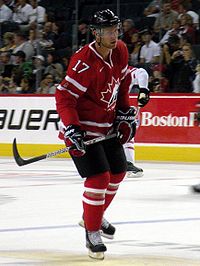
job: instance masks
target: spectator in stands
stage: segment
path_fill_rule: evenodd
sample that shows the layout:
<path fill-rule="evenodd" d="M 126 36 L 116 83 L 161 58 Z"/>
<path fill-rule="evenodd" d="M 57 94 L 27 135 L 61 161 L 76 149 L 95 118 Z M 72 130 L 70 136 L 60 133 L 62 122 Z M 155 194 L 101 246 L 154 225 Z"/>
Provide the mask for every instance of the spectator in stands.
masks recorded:
<path fill-rule="evenodd" d="M 145 29 L 141 32 L 142 36 L 142 40 L 144 43 L 144 44 L 141 49 L 140 56 L 140 64 L 154 64 L 159 62 L 160 54 L 160 49 L 159 45 L 152 40 L 152 31 L 148 29 Z"/>
<path fill-rule="evenodd" d="M 33 62 L 32 60 L 33 64 L 33 79 L 35 83 L 35 91 L 37 91 L 40 86 L 45 69 L 45 60 L 44 56 L 40 55 L 33 56 Z"/>
<path fill-rule="evenodd" d="M 17 0 L 16 5 L 14 9 L 13 17 L 13 21 L 20 25 L 20 27 L 23 31 L 23 26 L 24 26 L 28 25 L 30 21 L 29 19 L 32 13 L 33 13 L 33 9 L 31 5 L 27 3 L 27 0 Z"/>
<path fill-rule="evenodd" d="M 38 0 L 30 0 L 29 2 L 33 9 L 32 13 L 29 16 L 29 22 L 30 24 L 35 23 L 37 24 L 37 28 L 38 26 L 40 30 L 41 29 L 45 22 L 46 13 L 46 9 L 43 7 L 39 5 L 38 4 Z"/>
<path fill-rule="evenodd" d="M 12 18 L 12 11 L 9 7 L 5 5 L 5 1 L 4 0 L 0 0 L 0 23 L 4 22 L 5 21 L 10 21 Z"/>
<path fill-rule="evenodd" d="M 18 93 L 26 94 L 30 94 L 35 93 L 35 90 L 33 80 L 31 78 L 23 77 L 21 80 L 20 84 L 21 92 L 18 91 Z"/>
<path fill-rule="evenodd" d="M 186 2 L 182 2 L 181 4 L 180 2 L 178 13 L 179 11 L 179 17 L 180 19 L 181 15 L 186 14 L 190 15 L 192 18 L 192 23 L 196 30 L 197 29 L 198 31 L 199 27 L 199 17 L 198 13 L 197 13 L 192 10 L 191 9 L 191 3 Z"/>
<path fill-rule="evenodd" d="M 132 47 L 131 47 L 129 55 L 130 55 L 129 60 L 129 64 L 133 66 L 137 66 L 139 63 L 140 57 L 140 53 L 142 45 L 141 38 L 140 39 L 140 35 L 137 31 L 136 33 L 134 33 L 133 32 L 131 41 L 132 43 Z"/>
<path fill-rule="evenodd" d="M 180 30 L 180 34 L 183 34 L 189 37 L 187 38 L 189 39 L 191 44 L 195 44 L 196 42 L 196 30 L 193 26 L 192 18 L 189 14 L 185 13 L 180 16 L 180 23 L 181 21 Z"/>
<path fill-rule="evenodd" d="M 34 50 L 34 54 L 41 54 L 40 36 L 39 34 L 40 34 L 37 29 L 31 29 L 29 30 L 28 43 L 30 43 L 31 44 Z"/>
<path fill-rule="evenodd" d="M 43 80 L 41 81 L 40 86 L 37 92 L 37 93 L 46 94 L 54 94 L 56 89 L 54 77 L 49 73 L 46 73 L 44 76 Z"/>
<path fill-rule="evenodd" d="M 78 29 L 78 46 L 79 48 L 84 46 L 86 44 L 90 43 L 93 39 L 93 37 L 90 30 L 88 25 L 88 21 L 84 20 L 80 20 L 79 22 Z"/>
<path fill-rule="evenodd" d="M 171 63 L 172 57 L 177 51 L 180 51 L 176 54 L 181 53 L 181 40 L 178 35 L 171 35 L 168 39 L 168 41 L 161 46 L 161 61 L 160 59 L 161 64 L 168 65 Z"/>
<path fill-rule="evenodd" d="M 12 72 L 14 66 L 11 62 L 11 54 L 8 52 L 1 52 L 0 57 L 0 65 L 1 71 L 0 75 L 4 78 L 6 77 L 11 78 Z"/>
<path fill-rule="evenodd" d="M 175 19 L 172 25 L 172 28 L 165 33 L 163 37 L 160 41 L 159 44 L 162 45 L 163 45 L 163 44 L 168 42 L 168 38 L 173 35 L 178 35 L 179 37 L 181 36 L 180 31 L 181 22 L 178 18 L 176 19 Z"/>
<path fill-rule="evenodd" d="M 195 77 L 195 69 L 197 64 L 196 60 L 193 55 L 192 48 L 191 44 L 186 44 L 182 47 L 182 51 L 178 50 L 177 51 L 173 53 L 171 62 L 170 63 L 168 67 L 167 74 L 167 75 L 169 82 L 169 89 L 167 92 L 189 93 L 193 92 L 193 81 Z"/>
<path fill-rule="evenodd" d="M 14 37 L 14 33 L 10 32 L 6 32 L 5 34 L 4 32 L 3 38 L 3 42 L 4 46 L 0 49 L 0 52 L 8 52 L 12 53 L 16 46 L 15 44 Z"/>
<path fill-rule="evenodd" d="M 167 79 L 163 74 L 165 72 L 165 68 L 164 65 L 158 64 L 154 66 L 152 70 L 152 75 L 149 80 L 149 89 L 153 92 L 159 93 L 164 92 L 166 92 L 168 89 L 169 83 Z"/>
<path fill-rule="evenodd" d="M 196 93 L 200 93 L 200 64 L 197 65 L 195 71 L 196 69 L 195 78 L 193 82 L 193 92 Z"/>
<path fill-rule="evenodd" d="M 17 1 L 13 0 L 4 0 L 4 1 L 7 7 L 8 6 L 12 11 L 13 12 L 14 11 L 15 3 Z"/>
<path fill-rule="evenodd" d="M 144 10 L 144 15 L 148 17 L 158 17 L 160 10 L 160 2 L 162 1 L 158 0 L 153 0 L 153 2 L 152 0 Z"/>
<path fill-rule="evenodd" d="M 179 7 L 182 1 L 187 2 L 191 0 L 171 0 L 171 6 L 172 10 L 173 10 L 177 12 L 179 12 Z"/>
<path fill-rule="evenodd" d="M 126 43 L 129 53 L 131 52 L 132 46 L 132 37 L 133 33 L 138 32 L 138 31 L 135 27 L 134 23 L 132 19 L 125 19 L 123 22 L 122 27 L 123 31 L 122 40 Z"/>
<path fill-rule="evenodd" d="M 51 50 L 55 50 L 54 49 L 55 33 L 53 32 L 52 27 L 53 23 L 48 21 L 48 22 L 45 23 L 40 39 L 40 44 L 42 49 L 47 51 Z"/>
<path fill-rule="evenodd" d="M 16 65 L 15 66 L 13 69 L 12 74 L 13 82 L 16 84 L 17 88 L 17 93 L 22 93 L 21 83 L 24 78 L 24 81 L 22 82 L 26 83 L 27 80 L 32 80 L 32 69 L 33 71 L 32 62 L 30 61 L 26 61 L 26 56 L 25 52 L 21 51 L 17 51 L 14 55 L 16 59 L 15 60 Z M 33 92 L 34 91 L 32 87 L 31 87 L 29 91 L 29 92 Z"/>
<path fill-rule="evenodd" d="M 158 37 L 159 35 L 163 36 L 166 32 L 172 28 L 173 23 L 178 16 L 178 14 L 176 11 L 172 10 L 171 5 L 171 1 L 169 0 L 164 0 L 162 6 L 162 11 L 156 19 L 156 20 L 154 24 L 154 32 L 157 33 Z"/>
<path fill-rule="evenodd" d="M 4 78 L 0 76 L 0 93 L 4 94 L 8 94 L 15 93 L 15 87 L 13 83 L 12 84 L 12 79 L 8 78 L 9 77 L 4 77 Z"/>
<path fill-rule="evenodd" d="M 44 74 L 51 74 L 53 77 L 56 83 L 59 83 L 63 78 L 64 74 L 64 70 L 62 64 L 58 62 L 58 60 L 57 56 L 55 52 L 48 52 L 47 57 L 47 65 Z"/>
<path fill-rule="evenodd" d="M 56 22 L 52 22 L 52 33 L 55 35 L 52 35 L 53 47 L 56 49 L 54 50 L 59 50 L 67 48 L 71 48 L 72 44 L 72 37 L 68 32 L 67 26 L 66 25 L 66 21 L 54 21 Z"/>
<path fill-rule="evenodd" d="M 25 34 L 21 32 L 16 32 L 18 33 L 15 33 L 14 39 L 16 47 L 15 48 L 13 51 L 14 54 L 19 51 L 23 51 L 24 52 L 26 56 L 26 60 L 31 60 L 34 55 L 34 49 L 33 45 L 29 42 L 28 42 Z"/>

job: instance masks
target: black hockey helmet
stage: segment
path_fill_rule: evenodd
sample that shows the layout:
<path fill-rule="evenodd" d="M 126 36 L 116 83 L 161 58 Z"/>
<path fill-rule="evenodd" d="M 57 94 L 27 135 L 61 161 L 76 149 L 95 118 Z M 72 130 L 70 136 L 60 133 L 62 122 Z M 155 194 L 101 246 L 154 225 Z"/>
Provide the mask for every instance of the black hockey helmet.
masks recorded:
<path fill-rule="evenodd" d="M 92 18 L 91 19 L 90 23 L 90 27 L 92 30 L 97 29 L 106 28 L 104 27 L 109 27 L 111 26 L 120 24 L 120 20 L 118 16 L 113 13 L 110 9 L 108 9 L 104 10 L 95 12 Z"/>

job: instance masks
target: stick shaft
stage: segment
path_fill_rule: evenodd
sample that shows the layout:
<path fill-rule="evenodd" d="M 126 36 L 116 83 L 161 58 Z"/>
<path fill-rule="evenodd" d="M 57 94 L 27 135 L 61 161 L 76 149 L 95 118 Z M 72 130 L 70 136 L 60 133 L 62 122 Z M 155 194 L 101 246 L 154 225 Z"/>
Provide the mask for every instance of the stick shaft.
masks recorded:
<path fill-rule="evenodd" d="M 55 156 L 69 151 L 69 148 L 66 147 L 55 151 L 53 152 L 49 152 L 49 153 L 34 157 L 26 160 L 21 157 L 18 151 L 16 140 L 16 137 L 13 142 L 13 152 L 14 158 L 16 162 L 19 166 L 21 166 L 29 164 L 45 159 L 50 158 Z M 85 145 L 89 145 L 106 140 L 116 137 L 116 133 L 113 133 L 113 134 L 106 136 L 104 136 L 90 140 L 86 141 L 85 144 Z"/>

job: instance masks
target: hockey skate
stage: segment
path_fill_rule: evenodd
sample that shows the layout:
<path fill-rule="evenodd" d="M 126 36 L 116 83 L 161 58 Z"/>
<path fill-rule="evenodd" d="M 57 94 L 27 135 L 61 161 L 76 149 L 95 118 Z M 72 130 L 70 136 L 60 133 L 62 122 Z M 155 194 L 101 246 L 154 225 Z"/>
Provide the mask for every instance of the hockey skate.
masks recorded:
<path fill-rule="evenodd" d="M 196 184 L 198 185 L 193 185 L 191 188 L 194 193 L 200 193 L 200 184 Z"/>
<path fill-rule="evenodd" d="M 134 164 L 128 161 L 127 162 L 127 172 L 126 176 L 130 178 L 135 177 L 139 177 L 143 176 L 143 169 L 137 167 L 133 165 Z"/>
<path fill-rule="evenodd" d="M 101 230 L 100 231 L 101 236 L 106 238 L 109 239 L 113 239 L 114 237 L 115 231 L 116 231 L 115 227 L 104 218 L 102 218 Z M 80 226 L 84 228 L 85 228 L 84 220 L 82 219 L 79 223 Z"/>
<path fill-rule="evenodd" d="M 89 257 L 94 258 L 92 259 L 103 260 L 104 258 L 104 253 L 107 249 L 102 240 L 101 237 L 100 231 L 87 231 L 86 229 L 86 247 L 88 248 L 89 252 Z"/>

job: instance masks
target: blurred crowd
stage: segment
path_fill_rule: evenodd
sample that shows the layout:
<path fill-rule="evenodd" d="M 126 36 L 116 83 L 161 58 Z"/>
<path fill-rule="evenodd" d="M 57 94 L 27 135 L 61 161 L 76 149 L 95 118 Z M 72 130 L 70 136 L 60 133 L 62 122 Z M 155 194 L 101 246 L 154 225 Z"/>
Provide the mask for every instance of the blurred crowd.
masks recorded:
<path fill-rule="evenodd" d="M 73 35 L 71 29 L 66 21 L 57 19 L 52 12 L 48 12 L 47 7 L 42 5 L 39 0 L 0 0 L 0 93 L 32 93 L 53 94 L 58 83 L 64 78 L 70 58 L 74 51 Z M 135 25 L 134 18 L 124 18 L 122 21 L 122 34 L 120 38 L 126 43 L 129 53 L 129 64 L 133 66 L 145 68 L 150 76 L 149 87 L 152 92 L 163 92 L 200 93 L 200 43 L 199 12 L 195 12 L 193 5 L 191 0 L 152 0 L 146 7 L 141 15 L 144 23 L 139 27 Z M 76 26 L 77 34 L 77 49 L 92 41 L 93 39 L 89 29 L 89 22 L 83 18 L 79 22 Z"/>

